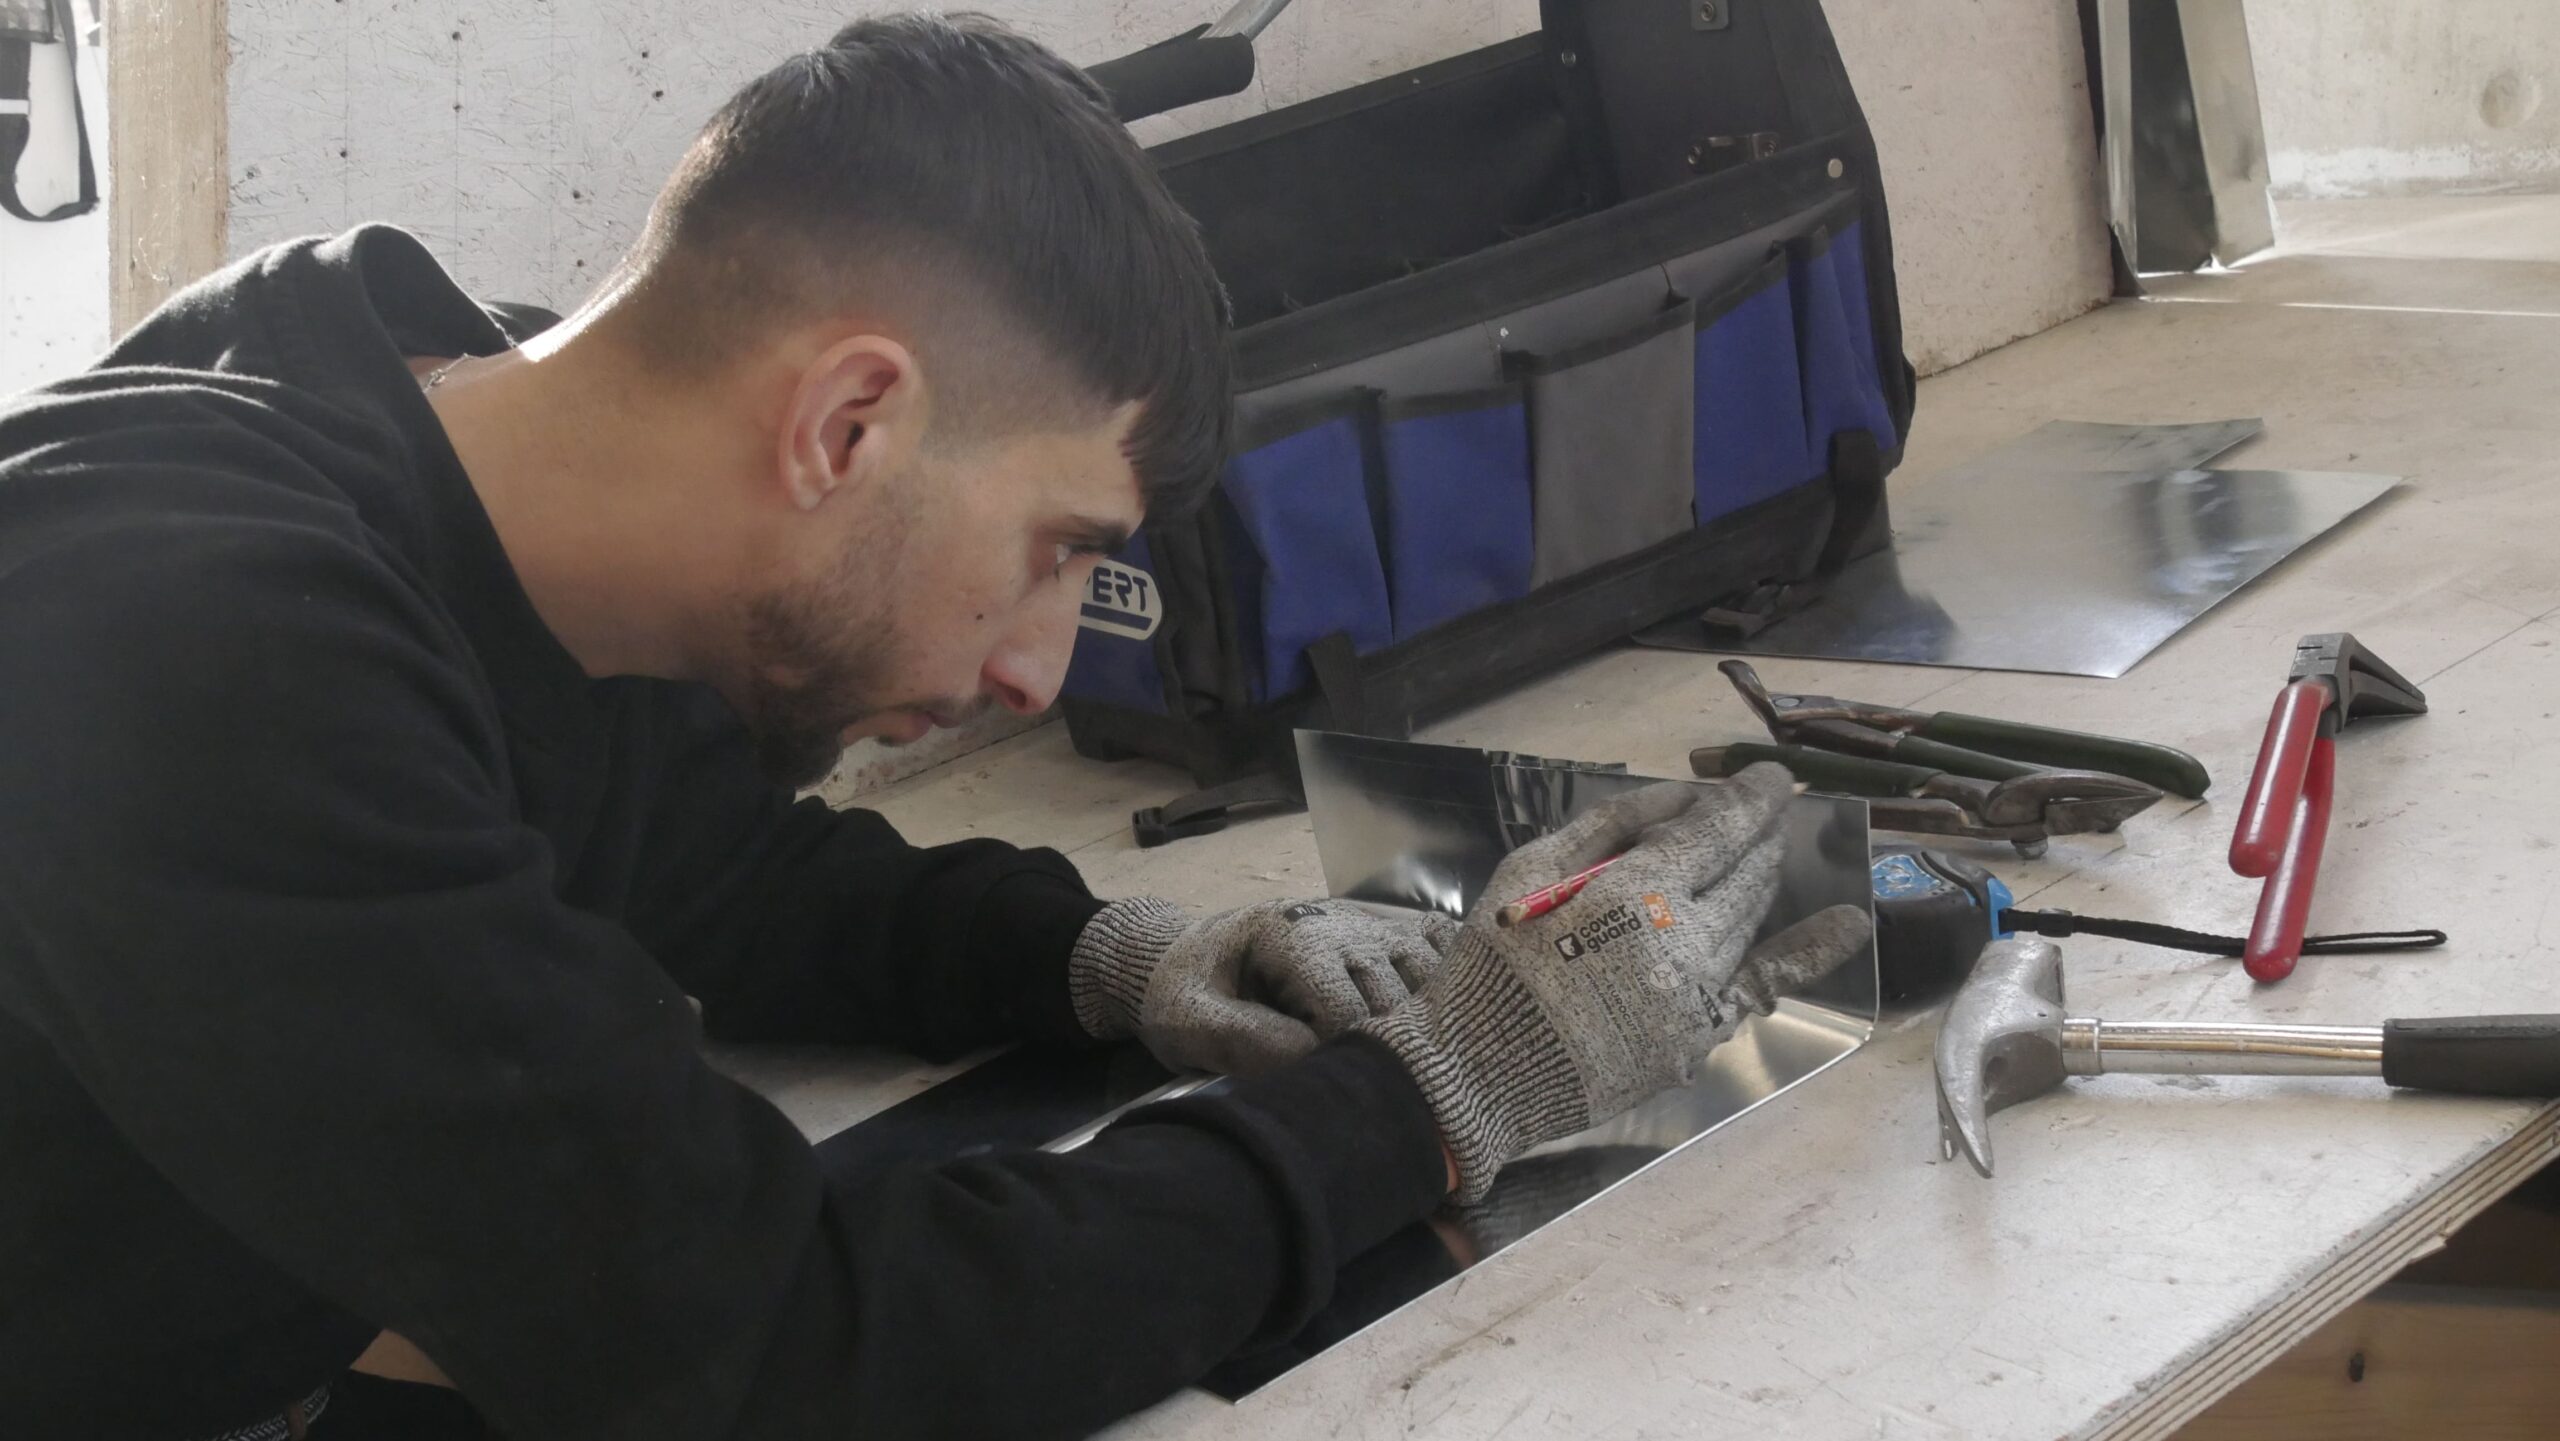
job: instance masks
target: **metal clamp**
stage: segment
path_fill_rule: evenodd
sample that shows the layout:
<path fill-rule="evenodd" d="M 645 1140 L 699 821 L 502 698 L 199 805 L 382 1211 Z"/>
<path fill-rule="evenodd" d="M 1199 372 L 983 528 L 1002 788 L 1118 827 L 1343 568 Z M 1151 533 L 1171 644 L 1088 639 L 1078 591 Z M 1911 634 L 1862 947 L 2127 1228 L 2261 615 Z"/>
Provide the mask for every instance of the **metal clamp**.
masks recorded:
<path fill-rule="evenodd" d="M 1710 135 L 1692 145 L 1686 158 L 1689 169 L 1700 174 L 1713 173 L 1741 164 L 1769 159 L 1777 153 L 1781 143 L 1780 132 L 1765 130 L 1738 135 Z"/>

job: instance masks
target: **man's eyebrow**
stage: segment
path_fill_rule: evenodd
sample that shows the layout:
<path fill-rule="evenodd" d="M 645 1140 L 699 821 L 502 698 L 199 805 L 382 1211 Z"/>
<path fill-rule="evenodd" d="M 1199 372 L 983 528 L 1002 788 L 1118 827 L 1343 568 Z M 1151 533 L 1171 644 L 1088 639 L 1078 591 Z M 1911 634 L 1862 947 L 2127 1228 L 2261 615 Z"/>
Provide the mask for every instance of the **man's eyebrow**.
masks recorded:
<path fill-rule="evenodd" d="M 1073 549 L 1115 554 L 1129 543 L 1132 528 L 1120 522 L 1079 515 L 1071 515 L 1057 527 L 1057 532 Z"/>

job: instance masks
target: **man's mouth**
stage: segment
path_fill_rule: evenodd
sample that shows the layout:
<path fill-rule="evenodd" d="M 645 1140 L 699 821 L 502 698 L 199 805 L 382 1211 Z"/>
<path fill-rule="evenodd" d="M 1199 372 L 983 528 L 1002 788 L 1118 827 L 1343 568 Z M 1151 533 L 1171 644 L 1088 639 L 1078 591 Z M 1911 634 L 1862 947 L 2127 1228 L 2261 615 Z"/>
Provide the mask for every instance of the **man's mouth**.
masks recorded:
<path fill-rule="evenodd" d="M 979 713 L 978 708 L 929 707 L 903 708 L 873 714 L 865 720 L 844 728 L 843 735 L 847 743 L 867 735 L 893 747 L 912 744 L 937 729 L 953 729 L 965 725 Z"/>
<path fill-rule="evenodd" d="M 905 745 L 917 742 L 936 729 L 952 729 L 963 723 L 966 716 L 939 709 L 897 710 L 879 719 L 876 734 L 883 742 L 892 745 Z"/>

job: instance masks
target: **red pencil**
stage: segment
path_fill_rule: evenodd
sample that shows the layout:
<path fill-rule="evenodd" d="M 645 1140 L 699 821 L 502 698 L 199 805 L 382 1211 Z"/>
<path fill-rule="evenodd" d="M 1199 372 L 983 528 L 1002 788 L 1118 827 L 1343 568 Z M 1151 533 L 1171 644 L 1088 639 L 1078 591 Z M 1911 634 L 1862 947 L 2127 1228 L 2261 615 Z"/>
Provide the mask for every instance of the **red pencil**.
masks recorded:
<path fill-rule="evenodd" d="M 1502 906 L 1496 913 L 1496 925 L 1505 928 L 1545 915 L 1580 893 L 1591 880 L 1622 857 L 1612 856 L 1581 872 Z"/>

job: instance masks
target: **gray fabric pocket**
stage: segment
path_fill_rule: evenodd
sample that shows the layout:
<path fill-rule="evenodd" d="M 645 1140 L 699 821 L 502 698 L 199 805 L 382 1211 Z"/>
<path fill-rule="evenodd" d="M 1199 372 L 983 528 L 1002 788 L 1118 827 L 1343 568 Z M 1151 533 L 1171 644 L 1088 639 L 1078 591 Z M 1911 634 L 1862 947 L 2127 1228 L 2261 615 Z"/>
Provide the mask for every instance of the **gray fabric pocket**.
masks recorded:
<path fill-rule="evenodd" d="M 1505 356 L 1506 373 L 1525 381 L 1528 393 L 1533 471 L 1534 586 L 1564 579 L 1688 531 L 1694 524 L 1694 303 L 1676 297 L 1638 326 L 1567 350 L 1546 354 L 1513 352 Z"/>

